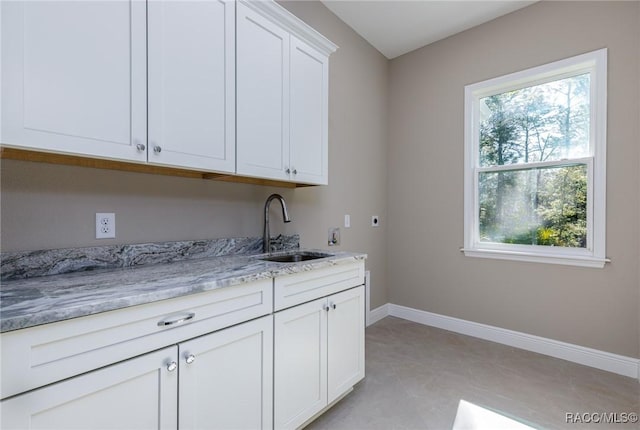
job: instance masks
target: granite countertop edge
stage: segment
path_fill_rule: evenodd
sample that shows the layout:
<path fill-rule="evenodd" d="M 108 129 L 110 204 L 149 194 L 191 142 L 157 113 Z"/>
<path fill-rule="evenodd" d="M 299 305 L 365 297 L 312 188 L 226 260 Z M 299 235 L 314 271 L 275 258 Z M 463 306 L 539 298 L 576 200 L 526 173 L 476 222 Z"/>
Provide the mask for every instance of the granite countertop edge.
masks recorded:
<path fill-rule="evenodd" d="M 0 332 L 3 333 L 125 308 L 243 284 L 269 278 L 319 269 L 366 259 L 365 253 L 331 251 L 332 256 L 318 259 L 292 263 L 280 263 L 261 260 L 265 254 L 216 257 L 123 269 L 109 269 L 40 277 L 3 282 L 0 291 Z M 326 253 L 326 250 L 304 249 L 300 251 Z M 287 254 L 286 251 L 271 255 Z"/>

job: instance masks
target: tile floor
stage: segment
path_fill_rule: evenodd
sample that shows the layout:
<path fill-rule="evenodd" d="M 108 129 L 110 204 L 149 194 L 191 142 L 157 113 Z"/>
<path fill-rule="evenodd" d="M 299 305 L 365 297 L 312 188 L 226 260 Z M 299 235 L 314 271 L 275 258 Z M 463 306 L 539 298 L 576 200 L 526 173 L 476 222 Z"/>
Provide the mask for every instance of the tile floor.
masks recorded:
<path fill-rule="evenodd" d="M 640 383 L 636 380 L 558 359 L 391 317 L 387 317 L 366 329 L 366 379 L 356 386 L 353 392 L 307 427 L 307 429 L 352 429 L 451 429 L 460 399 L 488 408 L 537 428 L 604 429 L 640 429 L 640 424 L 566 424 L 566 412 L 582 413 L 599 412 L 640 413 Z"/>

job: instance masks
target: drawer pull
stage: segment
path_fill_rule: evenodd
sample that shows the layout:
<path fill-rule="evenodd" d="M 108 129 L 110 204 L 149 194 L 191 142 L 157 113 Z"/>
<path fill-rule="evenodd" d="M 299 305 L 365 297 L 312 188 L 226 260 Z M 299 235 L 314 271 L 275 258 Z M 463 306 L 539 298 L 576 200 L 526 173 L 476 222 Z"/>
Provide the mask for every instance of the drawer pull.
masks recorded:
<path fill-rule="evenodd" d="M 332 303 L 331 306 L 331 308 L 335 310 L 337 307 L 338 306 L 334 303 Z"/>
<path fill-rule="evenodd" d="M 176 362 L 174 361 L 170 362 L 172 363 L 167 364 L 167 370 L 170 372 L 172 372 L 176 370 L 177 368 L 178 367 Z"/>
<path fill-rule="evenodd" d="M 168 326 L 181 324 L 194 318 L 195 317 L 195 313 L 189 313 L 189 314 L 172 319 L 164 320 L 159 321 L 157 325 L 161 327 L 165 327 Z"/>
<path fill-rule="evenodd" d="M 185 358 L 186 363 L 188 364 L 192 364 L 195 360 L 195 355 L 191 354 Z"/>

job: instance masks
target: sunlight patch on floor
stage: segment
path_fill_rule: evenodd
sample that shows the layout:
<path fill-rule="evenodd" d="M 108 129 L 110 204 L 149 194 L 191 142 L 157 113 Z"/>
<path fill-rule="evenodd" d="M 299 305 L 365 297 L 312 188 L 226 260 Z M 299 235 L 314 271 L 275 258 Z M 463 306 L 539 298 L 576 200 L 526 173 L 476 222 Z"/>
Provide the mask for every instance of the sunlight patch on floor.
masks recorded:
<path fill-rule="evenodd" d="M 511 418 L 509 418 L 496 412 L 471 403 L 461 399 L 459 403 L 455 419 L 452 430 L 535 430 L 535 428 L 524 424 Z"/>

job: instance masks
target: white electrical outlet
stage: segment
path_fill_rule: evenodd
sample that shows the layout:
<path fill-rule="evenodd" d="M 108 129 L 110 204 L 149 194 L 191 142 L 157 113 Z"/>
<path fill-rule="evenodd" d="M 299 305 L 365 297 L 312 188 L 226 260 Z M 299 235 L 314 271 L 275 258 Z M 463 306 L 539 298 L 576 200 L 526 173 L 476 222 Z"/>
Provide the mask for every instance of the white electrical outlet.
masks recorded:
<path fill-rule="evenodd" d="M 374 227 L 378 227 L 380 223 L 378 215 L 373 215 L 371 218 L 371 226 Z"/>
<path fill-rule="evenodd" d="M 351 226 L 350 220 L 350 216 L 349 214 L 345 214 L 344 217 L 344 227 L 346 228 L 350 228 Z"/>
<path fill-rule="evenodd" d="M 96 239 L 115 238 L 115 213 L 96 213 Z"/>

